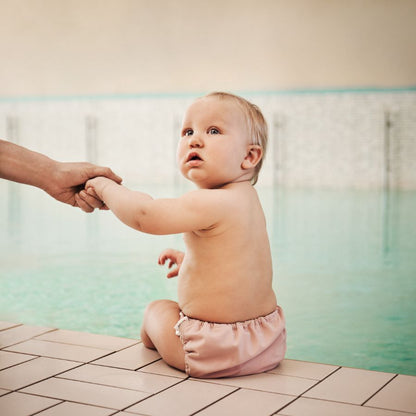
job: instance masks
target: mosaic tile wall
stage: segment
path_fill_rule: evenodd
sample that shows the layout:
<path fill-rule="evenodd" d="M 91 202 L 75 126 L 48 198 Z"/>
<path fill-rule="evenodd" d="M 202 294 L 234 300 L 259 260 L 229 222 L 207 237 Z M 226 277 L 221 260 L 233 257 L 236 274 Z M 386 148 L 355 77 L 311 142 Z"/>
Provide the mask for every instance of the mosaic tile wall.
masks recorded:
<path fill-rule="evenodd" d="M 245 97 L 260 106 L 268 120 L 270 133 L 270 144 L 263 170 L 258 185 L 308 188 L 343 188 L 370 189 L 387 187 L 416 190 L 416 91 L 371 92 L 354 92 L 250 94 Z M 110 167 L 125 178 L 125 184 L 182 183 L 176 167 L 175 154 L 182 114 L 194 97 L 163 97 L 141 97 L 7 101 L 0 101 L 0 136 L 60 160 L 76 161 L 87 160 Z"/>

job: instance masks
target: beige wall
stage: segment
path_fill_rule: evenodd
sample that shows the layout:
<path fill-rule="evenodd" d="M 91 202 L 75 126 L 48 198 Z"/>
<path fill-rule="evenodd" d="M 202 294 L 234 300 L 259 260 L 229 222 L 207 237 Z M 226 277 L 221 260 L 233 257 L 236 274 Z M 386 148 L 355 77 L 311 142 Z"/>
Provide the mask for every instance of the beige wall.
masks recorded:
<path fill-rule="evenodd" d="M 298 88 L 398 87 L 416 85 L 416 0 L 132 0 L 0 0 L 0 96 L 106 94 L 160 92 L 198 92 L 215 89 L 241 90 L 272 90 Z"/>

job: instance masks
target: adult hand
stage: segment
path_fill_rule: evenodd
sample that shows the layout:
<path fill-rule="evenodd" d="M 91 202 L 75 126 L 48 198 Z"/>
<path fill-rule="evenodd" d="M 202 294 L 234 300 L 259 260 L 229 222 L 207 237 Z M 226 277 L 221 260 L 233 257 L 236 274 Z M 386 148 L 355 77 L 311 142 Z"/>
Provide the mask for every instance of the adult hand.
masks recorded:
<path fill-rule="evenodd" d="M 0 178 L 37 187 L 45 191 L 54 198 L 64 203 L 74 206 L 78 206 L 86 212 L 91 212 L 96 208 L 102 208 L 104 203 L 96 198 L 89 197 L 84 201 L 80 202 L 76 195 L 80 190 L 84 189 L 84 185 L 88 180 L 97 176 L 104 176 L 121 184 L 121 178 L 112 172 L 109 168 L 98 166 L 85 162 L 72 163 L 58 162 L 40 153 L 28 149 L 5 140 L 0 139 Z"/>
<path fill-rule="evenodd" d="M 69 163 L 57 162 L 56 168 L 53 172 L 53 177 L 49 186 L 45 188 L 46 192 L 59 201 L 74 206 L 79 207 L 86 212 L 92 212 L 95 208 L 106 209 L 105 205 L 101 200 L 83 192 L 84 199 L 79 198 L 77 194 L 84 189 L 85 184 L 88 180 L 97 176 L 104 176 L 120 184 L 122 179 L 109 168 L 98 166 L 85 162 Z"/>

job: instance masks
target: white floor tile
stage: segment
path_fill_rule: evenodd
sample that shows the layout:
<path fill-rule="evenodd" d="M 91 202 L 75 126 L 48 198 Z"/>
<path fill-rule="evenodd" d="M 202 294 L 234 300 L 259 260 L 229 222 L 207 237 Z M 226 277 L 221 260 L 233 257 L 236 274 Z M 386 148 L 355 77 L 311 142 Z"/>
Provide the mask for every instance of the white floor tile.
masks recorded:
<path fill-rule="evenodd" d="M 360 405 L 364 403 L 370 397 L 385 384 L 394 377 L 394 374 L 349 368 L 341 368 L 306 393 L 305 397 L 342 402 Z"/>
<path fill-rule="evenodd" d="M 57 404 L 61 401 L 43 397 L 34 396 L 17 392 L 14 392 L 0 397 L 0 404 L 1 416 L 28 416 Z"/>
<path fill-rule="evenodd" d="M 406 412 L 416 413 L 416 377 L 414 376 L 399 375 L 386 386 L 366 403 L 365 406 L 378 407 Z"/>

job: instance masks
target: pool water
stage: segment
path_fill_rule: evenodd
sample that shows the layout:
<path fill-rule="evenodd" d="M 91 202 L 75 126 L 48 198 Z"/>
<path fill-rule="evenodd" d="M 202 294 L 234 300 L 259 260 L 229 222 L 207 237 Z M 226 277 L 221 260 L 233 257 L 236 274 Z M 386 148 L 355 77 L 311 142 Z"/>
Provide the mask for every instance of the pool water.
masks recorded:
<path fill-rule="evenodd" d="M 279 301 L 286 314 L 288 333 L 288 358 L 405 374 L 416 375 L 416 192 L 281 190 L 258 188 L 266 214 L 272 249 L 275 279 L 274 284 Z M 166 247 L 184 248 L 181 236 L 154 236 L 142 234 L 123 225 L 109 211 L 87 214 L 59 203 L 37 189 L 2 181 L 0 188 L 0 320 L 47 326 L 127 337 L 138 338 L 144 308 L 149 301 L 160 298 L 176 299 L 176 279 L 165 279 L 166 269 L 157 265 L 157 256 Z M 179 195 L 182 190 L 165 187 L 140 187 L 129 186 L 149 192 L 155 197 Z"/>

